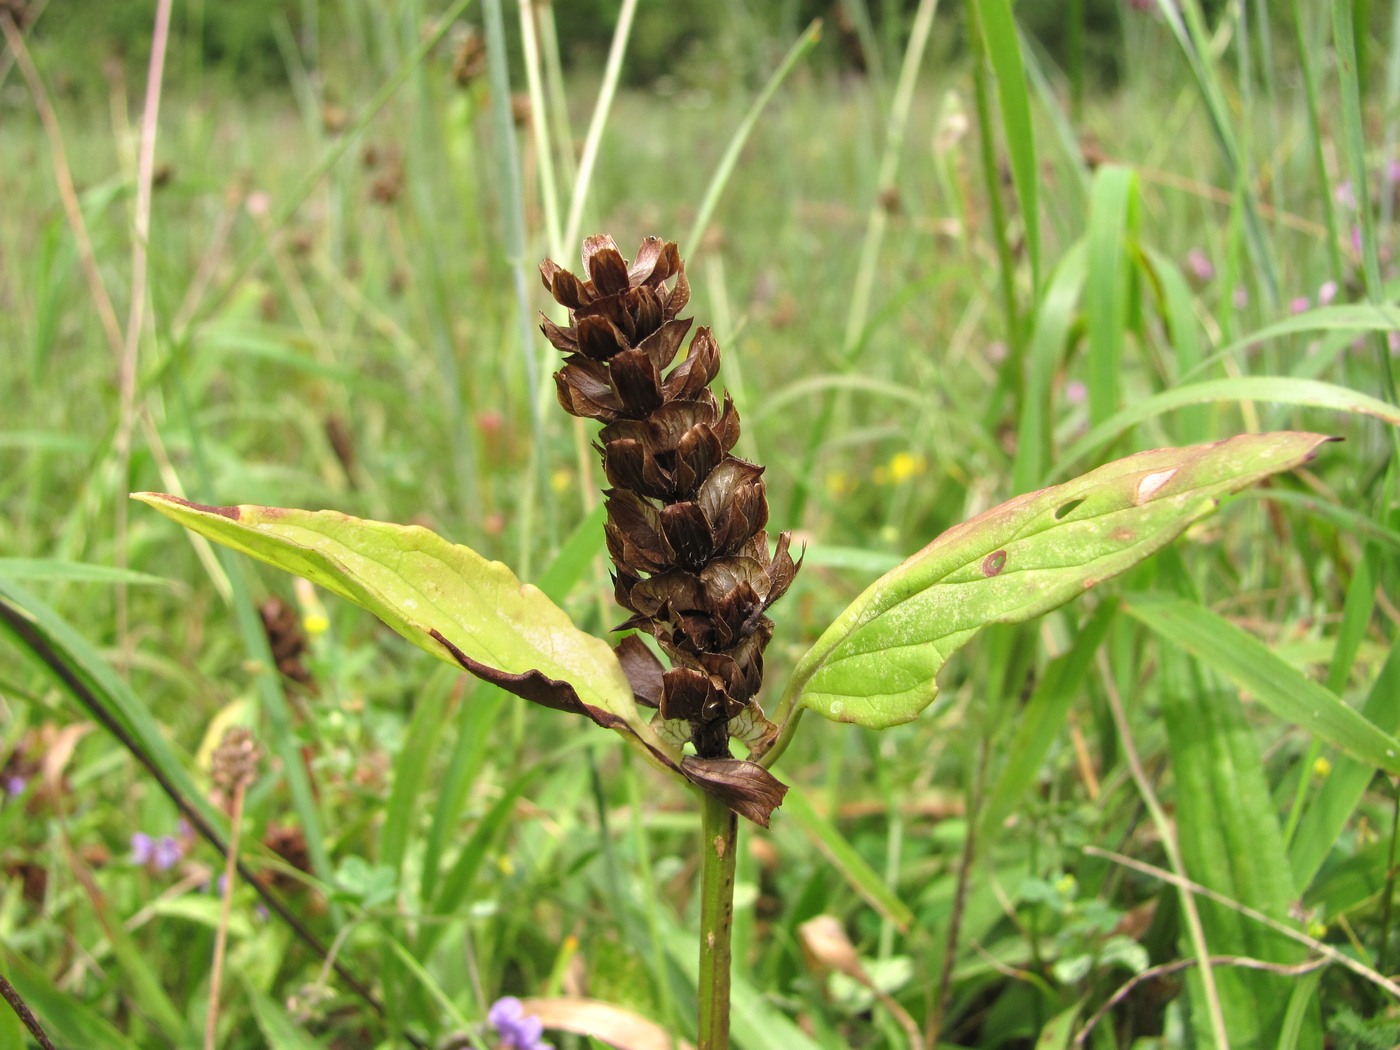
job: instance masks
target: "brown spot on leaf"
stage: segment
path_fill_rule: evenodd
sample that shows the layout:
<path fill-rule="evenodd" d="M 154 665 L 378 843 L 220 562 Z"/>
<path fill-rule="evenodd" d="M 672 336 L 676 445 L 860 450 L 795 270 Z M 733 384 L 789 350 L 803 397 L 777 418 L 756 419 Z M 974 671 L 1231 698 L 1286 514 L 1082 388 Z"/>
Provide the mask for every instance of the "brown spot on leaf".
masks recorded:
<path fill-rule="evenodd" d="M 240 521 L 240 512 L 238 506 L 216 506 L 200 504 L 177 496 L 166 494 L 160 494 L 161 498 L 199 512 L 220 515 L 235 521 Z"/>
<path fill-rule="evenodd" d="M 1002 549 L 988 555 L 982 560 L 981 571 L 984 577 L 993 577 L 1001 573 L 1006 563 L 1007 557 L 1007 551 Z"/>

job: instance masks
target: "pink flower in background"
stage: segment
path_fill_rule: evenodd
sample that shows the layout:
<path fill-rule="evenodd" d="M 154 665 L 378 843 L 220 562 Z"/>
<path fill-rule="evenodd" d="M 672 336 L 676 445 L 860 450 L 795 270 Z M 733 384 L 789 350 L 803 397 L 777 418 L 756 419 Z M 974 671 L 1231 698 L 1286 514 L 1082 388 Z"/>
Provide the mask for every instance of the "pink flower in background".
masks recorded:
<path fill-rule="evenodd" d="M 1214 265 L 1204 251 L 1199 248 L 1193 248 L 1186 254 L 1186 265 L 1192 276 L 1201 282 L 1209 282 L 1215 277 L 1216 271 Z"/>
<path fill-rule="evenodd" d="M 1294 297 L 1290 302 L 1290 313 L 1297 314 L 1307 311 L 1311 307 L 1311 302 L 1309 298 L 1305 296 Z"/>
<path fill-rule="evenodd" d="M 1085 403 L 1087 397 L 1087 387 L 1081 380 L 1071 380 L 1066 387 L 1066 397 L 1069 402 L 1076 405 Z"/>
<path fill-rule="evenodd" d="M 1233 306 L 1237 309 L 1243 309 L 1249 304 L 1249 296 L 1248 291 L 1242 284 L 1235 287 L 1232 297 Z"/>
<path fill-rule="evenodd" d="M 1326 306 L 1331 304 L 1334 300 L 1338 291 L 1338 285 L 1336 281 L 1329 280 L 1320 286 L 1317 298 L 1319 306 Z"/>
<path fill-rule="evenodd" d="M 1350 180 L 1344 180 L 1336 185 L 1333 195 L 1336 203 L 1343 207 L 1354 210 L 1357 206 L 1354 189 Z"/>

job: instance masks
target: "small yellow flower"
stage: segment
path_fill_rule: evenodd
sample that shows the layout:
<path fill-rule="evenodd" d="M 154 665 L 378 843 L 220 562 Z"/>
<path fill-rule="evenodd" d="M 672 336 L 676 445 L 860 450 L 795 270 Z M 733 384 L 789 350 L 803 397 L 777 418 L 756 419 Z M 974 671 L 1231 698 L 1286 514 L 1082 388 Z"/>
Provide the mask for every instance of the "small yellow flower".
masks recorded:
<path fill-rule="evenodd" d="M 303 619 L 303 627 L 307 634 L 313 636 L 318 636 L 326 632 L 330 626 L 329 617 L 322 612 L 317 612 L 306 615 Z"/>
<path fill-rule="evenodd" d="M 1319 756 L 1312 765 L 1312 773 L 1315 778 L 1320 780 L 1326 778 L 1332 770 L 1332 766 L 1329 760 L 1324 756 Z"/>
<path fill-rule="evenodd" d="M 557 496 L 568 492 L 572 488 L 574 481 L 573 473 L 564 467 L 552 471 L 550 478 L 550 487 Z"/>
<path fill-rule="evenodd" d="M 1069 874 L 1064 874 L 1055 884 L 1055 889 L 1062 897 L 1069 898 L 1073 898 L 1077 892 L 1077 881 L 1073 875 Z"/>
<path fill-rule="evenodd" d="M 496 865 L 500 873 L 504 876 L 509 877 L 513 875 L 515 871 L 514 864 L 509 856 L 503 854 L 497 858 Z"/>
<path fill-rule="evenodd" d="M 850 479 L 844 471 L 834 471 L 826 477 L 826 487 L 829 494 L 834 497 L 844 496 L 850 489 Z"/>
<path fill-rule="evenodd" d="M 924 470 L 924 457 L 905 451 L 901 451 L 894 454 L 889 463 L 888 469 L 890 478 L 893 483 L 899 484 L 909 480 Z"/>

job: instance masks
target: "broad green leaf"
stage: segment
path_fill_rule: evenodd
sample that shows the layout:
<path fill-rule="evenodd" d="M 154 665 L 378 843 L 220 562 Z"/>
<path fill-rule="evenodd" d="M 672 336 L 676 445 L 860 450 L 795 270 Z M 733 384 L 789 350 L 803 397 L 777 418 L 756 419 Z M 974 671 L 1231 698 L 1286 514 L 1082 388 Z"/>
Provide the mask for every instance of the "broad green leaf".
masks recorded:
<path fill-rule="evenodd" d="M 951 654 L 987 623 L 1018 623 L 1044 613 L 1150 556 L 1215 507 L 1220 497 L 1309 460 L 1326 437 L 1314 434 L 1282 432 L 1242 436 L 1214 444 L 1144 452 L 1109 464 L 1064 484 L 1018 497 L 953 528 L 870 587 L 842 613 L 798 664 L 785 699 L 835 720 L 879 729 L 912 720 L 937 694 L 935 676 Z"/>
<path fill-rule="evenodd" d="M 1400 741 L 1343 702 L 1337 695 L 1310 679 L 1275 655 L 1265 644 L 1222 617 L 1190 601 L 1137 594 L 1124 603 L 1124 610 L 1169 642 L 1187 652 L 1233 681 L 1276 715 L 1324 739 L 1364 765 L 1400 775 Z M 1393 713 L 1385 713 L 1393 723 Z"/>
<path fill-rule="evenodd" d="M 253 506 L 208 507 L 163 494 L 139 493 L 133 496 L 188 528 L 226 546 L 303 577 L 367 609 L 415 645 L 446 662 L 461 666 L 545 705 L 583 713 L 613 729 L 623 725 L 655 747 L 662 747 L 638 714 L 626 675 L 607 643 L 577 629 L 564 612 L 535 587 L 521 583 L 504 564 L 488 560 L 465 546 L 455 545 L 424 528 L 363 520 L 333 511 L 310 511 Z M 561 685 L 576 693 L 576 706 L 561 698 Z"/>

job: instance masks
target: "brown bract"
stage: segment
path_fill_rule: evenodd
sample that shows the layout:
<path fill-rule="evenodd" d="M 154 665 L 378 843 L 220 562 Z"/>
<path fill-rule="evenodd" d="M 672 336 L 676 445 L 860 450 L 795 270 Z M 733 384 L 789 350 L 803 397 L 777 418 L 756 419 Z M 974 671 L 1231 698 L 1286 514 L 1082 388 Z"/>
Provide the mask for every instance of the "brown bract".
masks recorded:
<path fill-rule="evenodd" d="M 639 640 L 624 641 L 618 652 L 639 702 L 659 708 L 662 718 L 687 721 L 699 760 L 729 759 L 729 720 L 748 710 L 762 682 L 763 653 L 774 628 L 764 611 L 786 591 L 799 567 L 789 553 L 790 535 L 782 532 L 771 556 L 765 526 L 769 516 L 762 467 L 731 455 L 740 433 L 739 415 L 727 395 L 721 403 L 708 388 L 720 366 L 720 349 L 710 330 L 677 316 L 689 301 L 689 287 L 675 243 L 648 237 L 629 264 L 608 236 L 593 236 L 584 241 L 582 278 L 547 260 L 539 267 L 544 286 L 570 312 L 567 327 L 543 318 L 542 332 L 566 358 L 555 378 L 560 403 L 569 413 L 603 423 L 597 442 L 608 483 L 606 537 L 613 564 L 616 600 L 632 614 L 620 627 L 651 633 L 673 665 L 667 670 Z M 745 789 L 741 779 L 728 788 L 740 797 Z"/>

